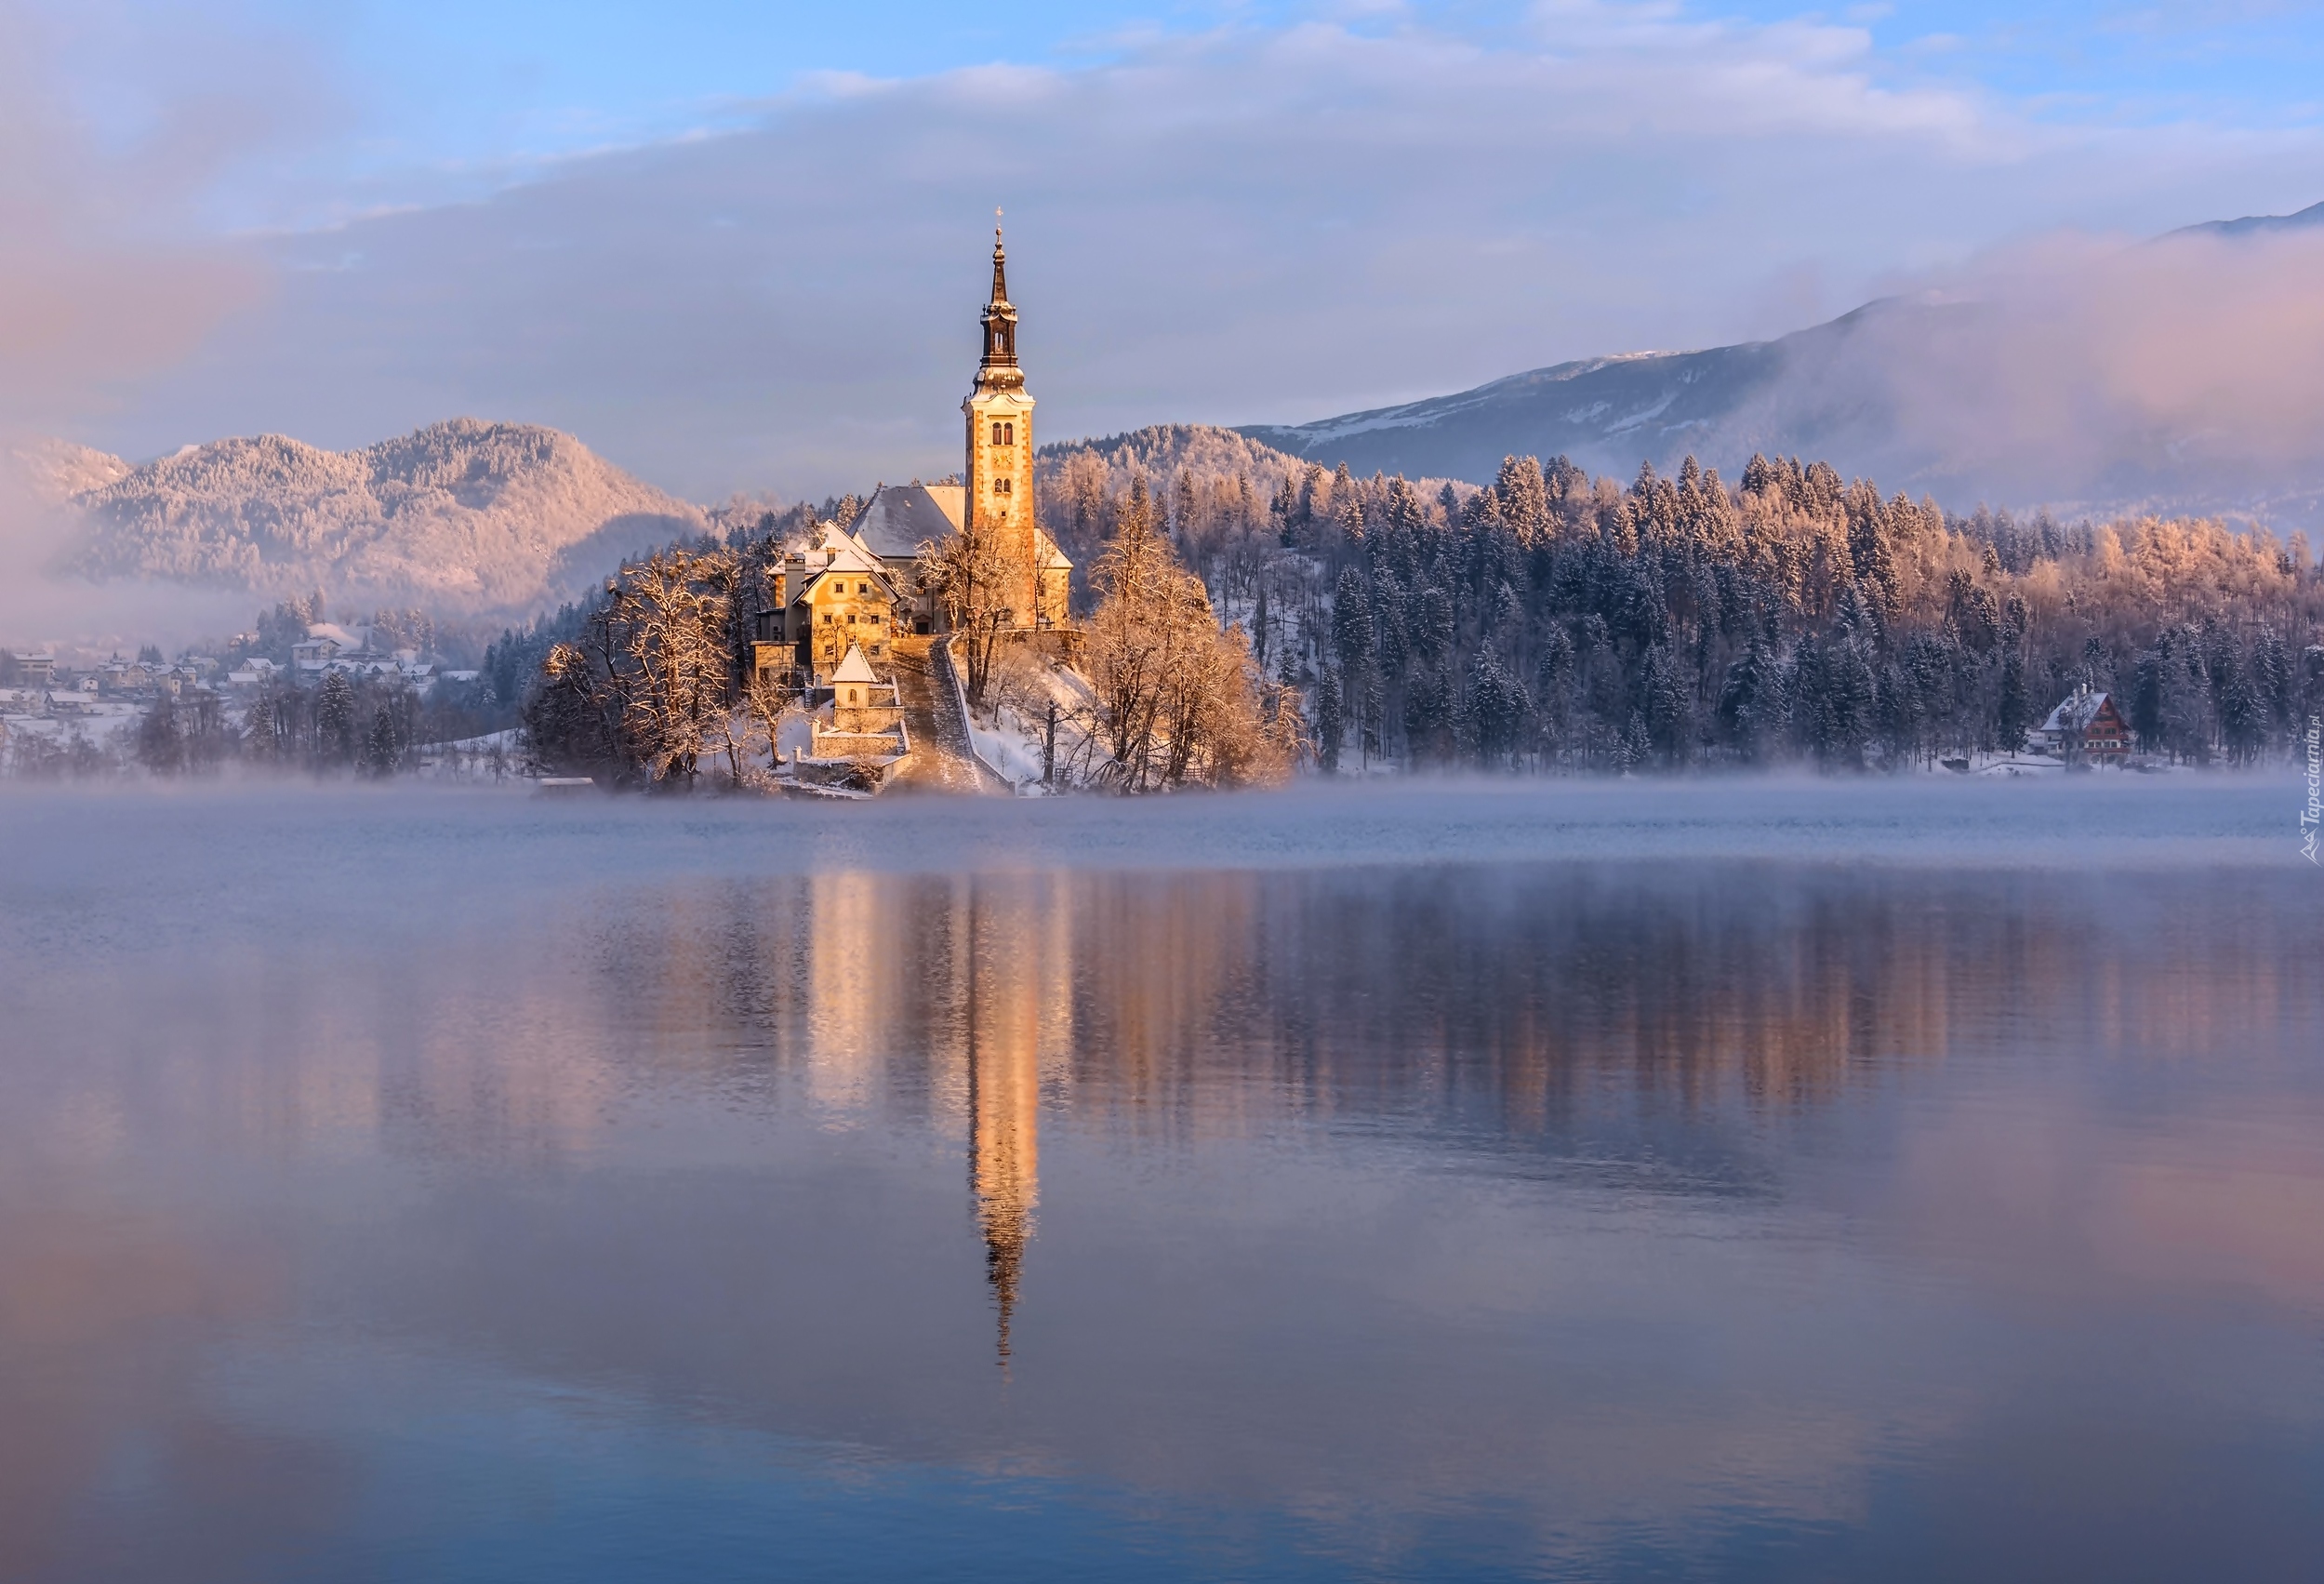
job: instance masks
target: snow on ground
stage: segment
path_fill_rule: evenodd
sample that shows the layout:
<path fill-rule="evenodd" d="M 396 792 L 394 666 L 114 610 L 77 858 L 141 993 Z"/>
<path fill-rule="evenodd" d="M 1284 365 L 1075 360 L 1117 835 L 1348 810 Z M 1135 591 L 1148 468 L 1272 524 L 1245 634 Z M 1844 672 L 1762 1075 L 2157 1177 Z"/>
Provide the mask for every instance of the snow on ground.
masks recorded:
<path fill-rule="evenodd" d="M 1055 703 L 1057 712 L 1056 760 L 1056 781 L 1064 782 L 1072 765 L 1086 762 L 1083 733 L 1074 721 L 1089 717 L 1096 698 L 1088 681 L 1071 669 L 1023 661 L 1013 663 L 990 692 L 998 698 L 989 708 L 972 712 L 971 731 L 976 754 L 1024 795 L 1042 795 L 1048 705 Z"/>
<path fill-rule="evenodd" d="M 126 746 L 132 742 L 143 712 L 136 704 L 117 701 L 90 701 L 73 715 L 57 717 L 12 713 L 0 716 L 0 739 L 20 735 L 27 739 L 46 739 L 58 743 L 69 743 L 76 733 L 98 747 Z"/>
<path fill-rule="evenodd" d="M 971 731 L 976 754 L 1022 793 L 1028 790 L 1028 783 L 1038 789 L 1043 774 L 1043 748 L 1039 737 L 1026 733 L 1013 712 L 995 712 L 995 725 L 987 725 L 981 721 L 972 721 Z"/>
<path fill-rule="evenodd" d="M 521 751 L 522 727 L 511 727 L 503 730 L 462 739 L 422 745 L 420 751 L 425 756 L 445 752 L 488 752 L 496 747 L 511 753 Z"/>
<path fill-rule="evenodd" d="M 418 775 L 422 779 L 470 785 L 513 785 L 525 783 L 523 773 L 525 759 L 521 728 L 509 729 L 449 742 L 421 745 L 418 751 Z"/>

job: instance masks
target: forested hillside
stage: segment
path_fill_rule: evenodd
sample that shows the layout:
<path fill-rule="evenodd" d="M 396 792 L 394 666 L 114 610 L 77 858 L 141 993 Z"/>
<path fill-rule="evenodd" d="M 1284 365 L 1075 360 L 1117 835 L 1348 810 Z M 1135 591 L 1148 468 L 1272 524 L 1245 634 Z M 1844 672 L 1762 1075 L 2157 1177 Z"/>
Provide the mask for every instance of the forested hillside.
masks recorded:
<path fill-rule="evenodd" d="M 1051 452 L 1044 459 L 1043 521 L 1069 545 L 1101 540 L 1125 493 L 1116 477 L 1147 472 L 1175 543 L 1270 670 L 1305 688 L 1317 757 L 1323 765 L 1468 763 L 1585 769 L 1807 759 L 1828 766 L 1896 765 L 2012 745 L 2081 682 L 2118 693 L 2146 752 L 2185 759 L 2241 762 L 2285 751 L 2324 699 L 2324 598 L 2305 543 L 2198 520 L 2024 521 L 1985 511 L 1965 518 L 1800 460 L 1755 458 L 1733 485 L 1686 460 L 1674 478 L 1645 469 L 1630 483 L 1591 477 L 1567 460 L 1508 459 L 1489 487 L 1324 472 L 1239 437 L 1173 429 Z"/>
<path fill-rule="evenodd" d="M 414 603 L 443 616 L 534 610 L 589 587 L 629 553 L 705 527 L 703 512 L 625 473 L 565 433 L 536 426 L 454 419 L 353 452 L 329 452 L 278 434 L 218 441 L 131 469 L 105 457 L 109 471 L 81 460 L 76 474 L 90 483 L 64 502 L 77 512 L 82 528 L 66 569 L 93 580 L 146 579 L 219 585 L 276 596 L 320 589 L 335 601 Z"/>

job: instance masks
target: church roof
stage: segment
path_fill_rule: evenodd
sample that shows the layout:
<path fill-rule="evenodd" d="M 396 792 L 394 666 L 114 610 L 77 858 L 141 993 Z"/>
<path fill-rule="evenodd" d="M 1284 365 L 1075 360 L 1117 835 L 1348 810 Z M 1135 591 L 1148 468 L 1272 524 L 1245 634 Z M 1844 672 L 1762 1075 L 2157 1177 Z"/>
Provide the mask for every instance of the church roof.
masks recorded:
<path fill-rule="evenodd" d="M 878 684 L 879 679 L 858 646 L 852 644 L 832 676 L 833 683 L 858 683 Z"/>
<path fill-rule="evenodd" d="M 965 486 L 959 485 L 914 485 L 880 486 L 849 528 L 853 537 L 866 551 L 883 559 L 910 559 L 917 556 L 921 543 L 936 541 L 960 531 L 965 510 Z"/>

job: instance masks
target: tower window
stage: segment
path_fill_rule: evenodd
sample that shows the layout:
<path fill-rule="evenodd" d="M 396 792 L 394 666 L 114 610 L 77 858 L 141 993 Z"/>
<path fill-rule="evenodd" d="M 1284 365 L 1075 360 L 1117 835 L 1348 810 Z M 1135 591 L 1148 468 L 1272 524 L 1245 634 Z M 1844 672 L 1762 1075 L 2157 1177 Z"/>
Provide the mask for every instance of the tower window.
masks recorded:
<path fill-rule="evenodd" d="M 1013 493 L 1013 478 L 1006 476 L 995 477 L 993 484 L 993 493 L 997 495 L 1007 495 Z"/>

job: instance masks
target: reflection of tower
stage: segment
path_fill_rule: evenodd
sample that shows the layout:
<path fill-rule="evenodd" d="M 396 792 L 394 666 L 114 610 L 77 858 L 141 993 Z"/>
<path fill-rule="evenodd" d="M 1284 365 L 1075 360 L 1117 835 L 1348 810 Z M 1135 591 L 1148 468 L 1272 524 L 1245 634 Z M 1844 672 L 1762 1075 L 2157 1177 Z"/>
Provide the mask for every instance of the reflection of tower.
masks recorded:
<path fill-rule="evenodd" d="M 1010 1331 L 1024 1254 L 1033 1230 L 1033 1211 L 1038 1202 L 1038 1087 L 1030 1044 L 1016 1045 L 986 1041 L 972 1027 L 970 1043 L 971 1171 L 979 1223 L 987 1246 L 988 1277 L 993 1288 L 998 1314 L 998 1357 L 1004 1365 L 1010 1355 Z"/>
<path fill-rule="evenodd" d="M 1044 1001 L 1056 1002 L 1061 986 L 1049 984 L 1063 962 L 1045 949 L 1052 924 L 1042 885 L 1006 881 L 975 885 L 969 898 L 966 1032 L 971 1182 L 998 1314 L 998 1362 L 1007 1364 L 1019 1278 L 1038 1202 L 1038 1125 Z"/>

